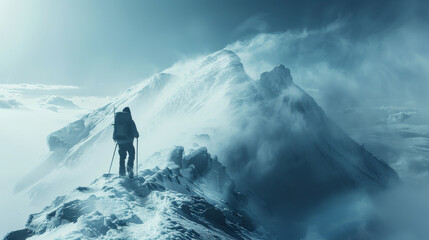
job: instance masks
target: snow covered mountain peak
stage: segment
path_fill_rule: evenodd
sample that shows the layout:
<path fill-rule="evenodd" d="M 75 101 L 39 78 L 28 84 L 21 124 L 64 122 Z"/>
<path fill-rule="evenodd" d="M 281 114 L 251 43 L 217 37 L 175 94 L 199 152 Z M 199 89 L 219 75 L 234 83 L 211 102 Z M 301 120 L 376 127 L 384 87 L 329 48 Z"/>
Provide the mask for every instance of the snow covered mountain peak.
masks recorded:
<path fill-rule="evenodd" d="M 261 75 L 259 79 L 253 79 L 247 75 L 239 57 L 232 51 L 222 50 L 207 56 L 179 63 L 125 91 L 110 103 L 49 135 L 48 141 L 51 152 L 44 164 L 20 183 L 19 190 L 27 188 L 32 198 L 47 202 L 60 194 L 64 194 L 77 185 L 84 185 L 106 172 L 115 146 L 112 140 L 113 112 L 129 106 L 139 131 L 140 162 L 139 169 L 159 169 L 146 172 L 144 185 L 160 171 L 169 171 L 172 162 L 180 168 L 180 174 L 205 191 L 194 190 L 200 197 L 202 193 L 211 201 L 225 200 L 232 208 L 239 208 L 245 200 L 240 194 L 232 194 L 235 185 L 229 180 L 222 181 L 223 185 L 216 184 L 216 179 L 225 177 L 227 171 L 242 192 L 251 192 L 253 197 L 270 212 L 275 212 L 282 222 L 286 217 L 295 221 L 322 202 L 345 192 L 356 191 L 370 192 L 382 190 L 399 177 L 384 161 L 378 159 L 351 138 L 326 116 L 323 110 L 310 95 L 294 83 L 290 71 L 282 64 Z M 162 149 L 168 149 L 176 145 L 185 146 L 165 155 Z M 225 169 L 219 165 L 216 157 L 209 156 L 208 152 L 216 153 Z M 162 186 L 176 191 L 180 186 Z M 117 172 L 117 159 L 112 172 Z M 207 147 L 194 149 L 195 144 Z M 206 227 L 203 220 L 199 225 Z M 115 186 L 123 186 L 117 181 Z M 189 153 L 183 157 L 183 151 Z M 191 190 L 188 197 L 194 194 Z"/>
<path fill-rule="evenodd" d="M 272 71 L 262 73 L 259 80 L 258 79 L 258 84 L 262 93 L 268 98 L 274 98 L 278 96 L 282 91 L 294 83 L 289 69 L 284 66 L 283 64 L 277 65 Z"/>
<path fill-rule="evenodd" d="M 230 50 L 223 49 L 223 50 L 218 51 L 207 56 L 204 61 L 202 65 L 211 64 L 209 63 L 218 64 L 223 63 L 227 65 L 229 65 L 238 69 L 243 67 L 240 57 Z M 225 66 L 220 66 L 223 67 Z"/>

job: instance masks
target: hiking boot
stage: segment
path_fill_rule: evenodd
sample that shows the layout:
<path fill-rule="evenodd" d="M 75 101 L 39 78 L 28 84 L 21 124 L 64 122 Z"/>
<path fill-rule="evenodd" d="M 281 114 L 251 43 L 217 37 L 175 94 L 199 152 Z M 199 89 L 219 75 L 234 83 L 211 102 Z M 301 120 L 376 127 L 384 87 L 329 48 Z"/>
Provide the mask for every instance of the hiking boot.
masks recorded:
<path fill-rule="evenodd" d="M 128 174 L 130 178 L 133 178 L 134 176 L 133 168 L 128 166 L 127 169 Z"/>
<path fill-rule="evenodd" d="M 121 176 L 126 176 L 126 175 L 125 171 L 120 171 L 119 174 Z"/>

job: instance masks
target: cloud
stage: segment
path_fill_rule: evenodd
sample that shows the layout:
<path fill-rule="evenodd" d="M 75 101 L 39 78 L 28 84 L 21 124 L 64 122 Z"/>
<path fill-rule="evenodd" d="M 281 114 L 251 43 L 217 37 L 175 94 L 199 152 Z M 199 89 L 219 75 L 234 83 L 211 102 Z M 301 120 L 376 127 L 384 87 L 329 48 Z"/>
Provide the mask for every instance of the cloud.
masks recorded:
<path fill-rule="evenodd" d="M 0 89 L 11 90 L 44 90 L 48 91 L 53 90 L 74 90 L 79 89 L 79 87 L 71 85 L 56 85 L 36 84 L 30 84 L 23 83 L 19 84 L 0 84 Z"/>
<path fill-rule="evenodd" d="M 387 107 L 383 106 L 379 109 L 387 113 L 387 117 L 385 121 L 387 121 L 389 123 L 401 123 L 415 115 L 417 113 L 415 109 L 403 107 L 391 107 L 393 106 Z"/>
<path fill-rule="evenodd" d="M 4 100 L 0 99 L 0 108 L 6 109 L 10 109 L 21 108 L 24 106 L 21 103 L 13 99 L 11 100 Z"/>
<path fill-rule="evenodd" d="M 75 110 L 79 109 L 82 111 L 91 111 L 94 109 L 102 106 L 111 100 L 111 97 L 106 96 L 102 97 L 98 96 L 82 96 L 79 87 L 71 85 L 57 85 L 35 84 L 27 84 L 24 83 L 20 84 L 0 84 L 0 108 L 12 108 L 25 107 L 25 109 L 39 109 L 41 108 L 51 110 L 55 112 L 59 110 Z M 69 91 L 73 91 L 75 95 L 71 96 Z"/>
<path fill-rule="evenodd" d="M 404 181 L 411 182 L 420 182 L 426 179 L 429 179 L 429 163 L 428 159 L 429 155 L 429 125 L 425 124 L 412 124 L 412 119 L 408 119 L 409 123 L 403 123 L 397 122 L 393 123 L 389 122 L 385 125 L 384 124 L 378 125 L 364 129 L 359 129 L 362 141 L 367 149 L 379 158 L 383 159 L 391 165 L 399 174 Z M 416 116 L 412 118 L 417 118 L 417 114 Z"/>
<path fill-rule="evenodd" d="M 42 107 L 56 112 L 60 109 L 75 109 L 79 108 L 72 100 L 59 96 L 51 96 L 43 98 L 39 101 L 39 102 Z"/>
<path fill-rule="evenodd" d="M 401 184 L 386 191 L 373 196 L 364 195 L 355 193 L 341 196 L 328 202 L 317 210 L 313 212 L 313 217 L 307 222 L 308 226 L 304 239 L 306 240 L 343 239 L 360 239 L 375 240 L 379 239 L 394 240 L 407 239 L 411 240 L 426 239 L 429 235 L 429 230 L 427 227 L 427 217 L 429 213 L 429 207 L 427 203 L 429 199 L 428 182 L 417 184 Z"/>

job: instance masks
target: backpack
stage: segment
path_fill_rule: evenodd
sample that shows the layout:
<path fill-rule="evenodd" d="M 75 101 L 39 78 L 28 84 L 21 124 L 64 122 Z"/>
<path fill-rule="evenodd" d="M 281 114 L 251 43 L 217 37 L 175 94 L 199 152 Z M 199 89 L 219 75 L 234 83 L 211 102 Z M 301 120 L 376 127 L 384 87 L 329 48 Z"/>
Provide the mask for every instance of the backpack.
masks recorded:
<path fill-rule="evenodd" d="M 113 138 L 115 141 L 120 140 L 125 140 L 130 139 L 132 135 L 131 132 L 131 120 L 132 122 L 131 114 L 127 112 L 117 112 L 115 115 L 115 121 L 114 125 Z"/>

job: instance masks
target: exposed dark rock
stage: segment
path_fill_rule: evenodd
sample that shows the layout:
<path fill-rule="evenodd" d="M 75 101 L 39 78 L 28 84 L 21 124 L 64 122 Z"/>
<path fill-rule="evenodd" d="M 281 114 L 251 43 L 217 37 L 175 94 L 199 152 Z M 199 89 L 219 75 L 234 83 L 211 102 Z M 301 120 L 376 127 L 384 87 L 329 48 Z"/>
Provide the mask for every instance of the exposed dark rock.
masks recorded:
<path fill-rule="evenodd" d="M 31 230 L 26 228 L 24 229 L 11 232 L 5 236 L 4 240 L 24 240 L 34 235 L 34 232 Z"/>
<path fill-rule="evenodd" d="M 175 163 L 181 168 L 182 168 L 182 163 L 184 148 L 181 146 L 177 146 L 171 151 L 169 160 Z"/>
<path fill-rule="evenodd" d="M 76 190 L 77 190 L 81 192 L 87 191 L 90 189 L 87 187 L 83 187 L 79 186 Z"/>
<path fill-rule="evenodd" d="M 222 211 L 218 210 L 220 209 L 212 208 L 208 208 L 203 212 L 203 216 L 209 221 L 213 223 L 221 225 L 225 225 L 226 224 L 225 222 L 226 218 Z"/>

